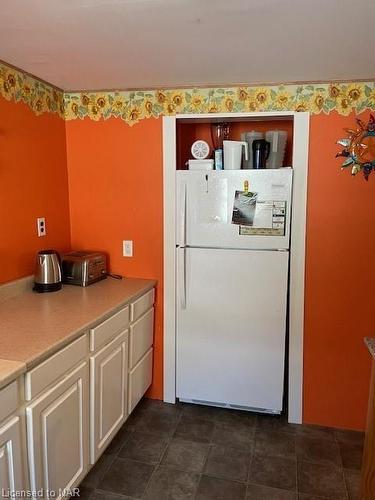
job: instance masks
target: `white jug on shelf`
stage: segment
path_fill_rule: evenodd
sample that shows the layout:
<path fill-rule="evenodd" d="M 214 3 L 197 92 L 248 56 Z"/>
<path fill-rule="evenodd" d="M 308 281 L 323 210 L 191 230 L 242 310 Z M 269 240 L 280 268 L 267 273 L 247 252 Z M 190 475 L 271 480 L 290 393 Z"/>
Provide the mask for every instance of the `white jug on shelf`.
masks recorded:
<path fill-rule="evenodd" d="M 242 155 L 242 148 L 244 148 L 244 157 L 247 162 L 248 158 L 248 143 L 245 141 L 237 141 L 223 140 L 224 158 L 224 170 L 236 170 L 241 169 Z"/>

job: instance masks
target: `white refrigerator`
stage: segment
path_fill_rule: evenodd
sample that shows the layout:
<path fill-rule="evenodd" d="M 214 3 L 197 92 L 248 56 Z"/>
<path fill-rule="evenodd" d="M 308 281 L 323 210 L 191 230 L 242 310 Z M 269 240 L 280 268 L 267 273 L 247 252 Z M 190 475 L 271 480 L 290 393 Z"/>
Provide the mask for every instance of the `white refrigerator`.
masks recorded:
<path fill-rule="evenodd" d="M 176 242 L 176 383 L 176 396 L 183 401 L 273 413 L 281 413 L 283 396 L 288 279 L 292 175 L 292 168 L 274 170 L 200 171 L 177 171 Z"/>

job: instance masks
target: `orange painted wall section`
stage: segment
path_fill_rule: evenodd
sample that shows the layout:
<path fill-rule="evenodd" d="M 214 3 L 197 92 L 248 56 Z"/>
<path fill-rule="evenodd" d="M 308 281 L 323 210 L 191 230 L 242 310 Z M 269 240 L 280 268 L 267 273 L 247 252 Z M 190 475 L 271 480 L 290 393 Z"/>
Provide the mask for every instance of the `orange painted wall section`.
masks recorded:
<path fill-rule="evenodd" d="M 305 320 L 304 360 L 304 422 L 364 430 L 366 415 L 370 370 L 370 356 L 363 342 L 364 336 L 373 336 L 375 331 L 374 299 L 375 277 L 375 224 L 374 211 L 375 189 L 375 174 L 366 182 L 361 176 L 351 177 L 350 172 L 340 172 L 340 161 L 333 158 L 340 149 L 335 143 L 338 138 L 346 137 L 343 127 L 355 127 L 355 116 L 344 117 L 332 112 L 329 116 L 317 115 L 311 117 L 308 190 Z M 362 114 L 361 119 L 368 120 L 368 114 Z"/>
<path fill-rule="evenodd" d="M 85 248 L 106 251 L 110 257 L 110 271 L 130 277 L 152 278 L 158 280 L 156 301 L 153 384 L 149 396 L 162 399 L 163 357 L 162 329 L 163 321 L 162 299 L 163 293 L 162 281 L 163 277 L 163 218 L 162 139 L 161 120 L 149 119 L 130 127 L 121 120 L 110 119 L 106 121 L 95 122 L 87 120 L 66 122 L 71 216 L 72 249 L 80 249 Z M 133 258 L 122 257 L 122 240 L 134 240 Z"/>
<path fill-rule="evenodd" d="M 36 116 L 26 104 L 9 102 L 0 97 L 0 217 L 2 230 L 0 240 L 0 282 L 2 283 L 34 273 L 35 253 L 44 248 L 54 248 L 61 251 L 70 250 L 70 231 L 68 185 L 66 164 L 65 122 L 55 115 L 47 114 Z M 41 238 L 37 237 L 36 218 L 46 217 L 47 235 Z"/>

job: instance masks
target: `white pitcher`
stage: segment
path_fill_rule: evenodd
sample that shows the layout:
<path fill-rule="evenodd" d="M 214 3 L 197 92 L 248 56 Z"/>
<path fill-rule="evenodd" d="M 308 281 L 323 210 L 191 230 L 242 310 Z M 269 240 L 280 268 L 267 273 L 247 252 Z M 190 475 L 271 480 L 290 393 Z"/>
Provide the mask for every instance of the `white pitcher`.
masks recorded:
<path fill-rule="evenodd" d="M 244 153 L 244 157 L 247 162 L 248 160 L 248 143 L 245 141 L 235 141 L 223 140 L 224 158 L 224 170 L 236 170 L 241 169 L 242 153 L 242 147 L 245 147 Z"/>

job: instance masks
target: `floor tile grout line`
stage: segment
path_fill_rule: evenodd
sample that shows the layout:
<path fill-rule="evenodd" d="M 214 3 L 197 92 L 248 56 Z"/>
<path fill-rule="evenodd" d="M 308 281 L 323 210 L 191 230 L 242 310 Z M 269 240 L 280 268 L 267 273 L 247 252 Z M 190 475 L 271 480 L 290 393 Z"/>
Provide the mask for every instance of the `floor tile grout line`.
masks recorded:
<path fill-rule="evenodd" d="M 168 442 L 165 446 L 163 452 L 161 454 L 159 461 L 159 465 L 162 465 L 162 462 L 166 453 L 170 446 L 172 439 L 173 441 L 173 435 L 168 441 Z"/>
<path fill-rule="evenodd" d="M 286 489 L 282 487 L 278 486 L 272 486 L 262 483 L 254 481 L 249 481 L 247 484 L 247 486 L 249 486 L 253 485 L 262 487 L 267 488 L 279 490 L 283 492 L 287 492 L 296 494 L 298 496 L 300 492 L 297 491 L 297 489 L 292 490 L 290 489 Z M 327 499 L 325 497 L 321 497 L 325 500 Z M 270 500 L 272 499 L 268 499 L 266 500 Z M 301 494 L 303 494 L 302 491 Z M 319 497 L 318 497 L 319 499 L 321 498 Z"/>
<path fill-rule="evenodd" d="M 234 483 L 243 485 L 247 485 L 247 481 L 243 481 L 236 479 L 227 477 L 222 475 L 209 472 L 205 472 L 201 474 L 201 475 L 212 478 L 226 481 L 232 483 Z"/>
<path fill-rule="evenodd" d="M 199 489 L 200 484 L 202 479 L 202 475 L 204 474 L 200 473 L 199 476 L 194 494 L 194 496 L 193 500 L 195 500 L 197 497 Z"/>
<path fill-rule="evenodd" d="M 205 459 L 202 469 L 201 474 L 204 474 L 205 472 L 206 466 L 208 462 L 209 457 L 213 446 L 213 444 L 211 441 L 209 444 L 207 453 Z"/>
<path fill-rule="evenodd" d="M 341 470 L 342 478 L 345 490 L 347 500 L 348 499 L 350 498 L 348 487 L 346 481 L 344 470 L 343 467 Z"/>
<path fill-rule="evenodd" d="M 156 473 L 157 469 L 160 467 L 160 463 L 159 463 L 155 465 L 153 470 L 147 482 L 143 492 L 140 498 L 143 499 L 144 499 L 147 492 L 149 486 L 153 478 Z"/>
<path fill-rule="evenodd" d="M 250 455 L 248 466 L 246 481 L 246 495 L 247 493 L 247 486 L 249 483 L 250 477 L 250 473 L 253 459 L 254 455 L 255 445 L 255 439 L 254 437 L 254 442 L 252 443 Z"/>

